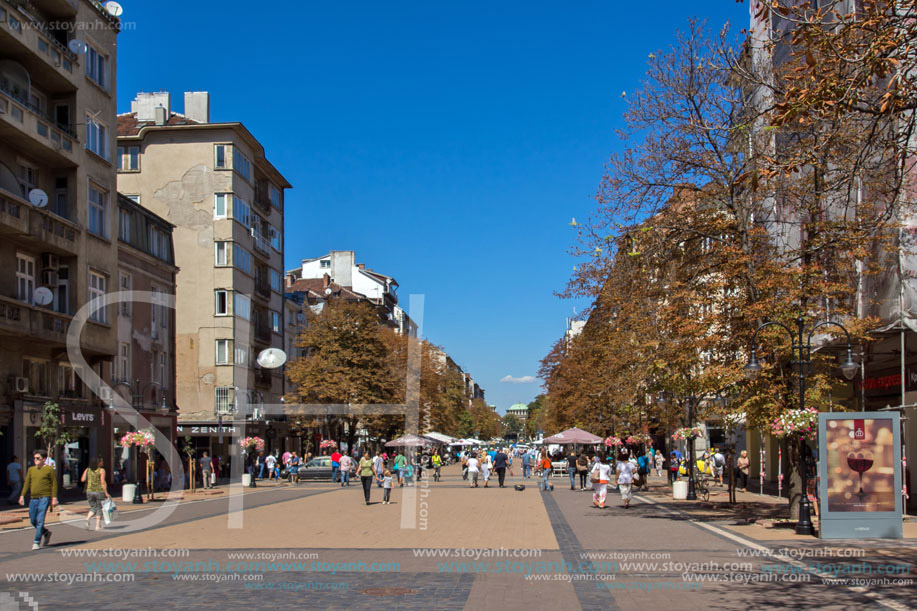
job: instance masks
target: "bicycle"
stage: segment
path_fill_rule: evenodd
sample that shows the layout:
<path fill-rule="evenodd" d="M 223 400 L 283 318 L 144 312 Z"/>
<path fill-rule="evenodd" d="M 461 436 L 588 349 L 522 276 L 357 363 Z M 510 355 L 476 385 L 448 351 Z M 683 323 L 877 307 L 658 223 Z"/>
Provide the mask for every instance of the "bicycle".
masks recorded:
<path fill-rule="evenodd" d="M 707 477 L 698 477 L 695 481 L 695 494 L 705 502 L 709 501 L 709 488 L 707 484 Z"/>

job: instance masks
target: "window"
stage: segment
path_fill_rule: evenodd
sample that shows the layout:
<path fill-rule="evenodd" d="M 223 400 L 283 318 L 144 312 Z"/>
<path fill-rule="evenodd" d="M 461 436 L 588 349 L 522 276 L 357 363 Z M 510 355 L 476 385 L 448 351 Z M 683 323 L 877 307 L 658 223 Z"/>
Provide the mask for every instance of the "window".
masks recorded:
<path fill-rule="evenodd" d="M 281 235 L 279 230 L 274 227 L 269 225 L 269 235 L 270 243 L 273 249 L 280 253 L 281 250 Z"/>
<path fill-rule="evenodd" d="M 238 365 L 245 365 L 247 361 L 247 355 L 248 351 L 246 347 L 242 346 L 241 347 L 237 346 L 234 352 L 234 363 Z"/>
<path fill-rule="evenodd" d="M 100 237 L 107 238 L 107 205 L 108 193 L 91 183 L 88 188 L 89 200 L 89 231 Z"/>
<path fill-rule="evenodd" d="M 151 286 L 151 291 L 152 295 L 151 300 L 151 317 L 150 330 L 152 339 L 158 339 L 159 326 L 158 322 L 160 311 L 160 292 L 158 288 L 159 287 Z"/>
<path fill-rule="evenodd" d="M 119 207 L 119 239 L 130 244 L 130 230 L 132 213 L 128 210 Z"/>
<path fill-rule="evenodd" d="M 132 291 L 132 275 L 122 271 L 119 275 L 119 285 L 120 291 Z M 130 300 L 125 300 L 120 302 L 119 312 L 122 316 L 131 317 L 131 312 L 132 304 Z"/>
<path fill-rule="evenodd" d="M 17 253 L 17 269 L 16 273 L 17 283 L 17 299 L 26 303 L 31 304 L 35 287 L 35 258 L 19 253 Z"/>
<path fill-rule="evenodd" d="M 48 396 L 48 363 L 42 360 L 30 359 L 23 359 L 22 377 L 29 379 L 29 394 L 43 396 Z"/>
<path fill-rule="evenodd" d="M 161 239 L 161 232 L 156 228 L 150 225 L 149 230 L 149 249 L 151 255 L 158 258 L 162 255 L 160 253 Z"/>
<path fill-rule="evenodd" d="M 127 147 L 117 147 L 117 170 L 128 170 L 135 171 L 139 170 L 139 158 L 140 150 L 139 146 L 131 146 Z"/>
<path fill-rule="evenodd" d="M 251 210 L 249 204 L 237 196 L 233 196 L 233 218 L 248 228 L 251 228 L 252 224 L 252 219 Z"/>
<path fill-rule="evenodd" d="M 108 90 L 108 58 L 91 45 L 89 45 L 85 58 L 86 66 L 86 76 L 103 88 Z"/>
<path fill-rule="evenodd" d="M 215 315 L 220 316 L 224 316 L 229 314 L 228 303 L 229 295 L 229 291 L 220 289 L 215 291 Z"/>
<path fill-rule="evenodd" d="M 279 313 L 271 310 L 270 314 L 271 326 L 272 330 L 276 333 L 281 333 L 281 318 Z"/>
<path fill-rule="evenodd" d="M 167 361 L 167 355 L 165 352 L 161 352 L 159 356 L 159 364 L 158 362 L 159 371 L 158 380 L 163 390 L 164 389 L 168 388 Z"/>
<path fill-rule="evenodd" d="M 215 266 L 225 266 L 229 265 L 228 257 L 229 247 L 229 242 L 222 241 L 224 242 L 215 242 Z"/>
<path fill-rule="evenodd" d="M 216 352 L 215 359 L 215 364 L 230 364 L 229 357 L 231 349 L 231 340 L 225 339 L 217 339 L 215 343 Z"/>
<path fill-rule="evenodd" d="M 332 267 L 331 266 L 331 261 L 329 260 L 321 260 L 320 263 L 320 267 L 324 269 Z"/>
<path fill-rule="evenodd" d="M 232 196 L 232 194 L 226 193 L 216 193 L 215 196 L 214 215 L 214 219 L 220 219 L 227 218 L 227 203 Z"/>
<path fill-rule="evenodd" d="M 69 194 L 68 179 L 65 177 L 55 177 L 55 187 L 54 198 L 50 205 L 50 210 L 59 216 L 65 218 L 69 218 Z"/>
<path fill-rule="evenodd" d="M 109 160 L 108 149 L 108 136 L 107 127 L 97 120 L 93 115 L 86 114 L 86 139 L 85 148 L 91 151 L 104 159 Z"/>
<path fill-rule="evenodd" d="M 69 314 L 69 266 L 62 266 L 58 268 L 58 285 L 53 289 L 54 297 L 53 307 L 55 312 Z"/>
<path fill-rule="evenodd" d="M 241 153 L 237 147 L 233 151 L 233 169 L 237 171 L 243 178 L 250 182 L 251 180 L 251 163 L 245 155 Z"/>
<path fill-rule="evenodd" d="M 251 302 L 248 296 L 238 293 L 234 293 L 233 306 L 234 314 L 246 320 L 251 320 Z"/>
<path fill-rule="evenodd" d="M 139 204 L 141 200 L 141 196 L 138 194 L 128 194 L 124 196 L 126 197 L 130 200 L 138 204 Z"/>
<path fill-rule="evenodd" d="M 282 193 L 280 189 L 278 189 L 271 184 L 269 187 L 269 198 L 271 203 L 276 209 L 281 210 L 282 208 Z"/>
<path fill-rule="evenodd" d="M 215 408 L 218 413 L 231 413 L 233 410 L 233 397 L 232 395 L 233 387 L 215 387 Z"/>
<path fill-rule="evenodd" d="M 252 255 L 237 243 L 233 243 L 233 266 L 251 275 L 252 271 Z"/>
<path fill-rule="evenodd" d="M 282 278 L 280 273 L 276 270 L 270 268 L 269 275 L 269 280 L 271 289 L 277 292 L 282 292 Z"/>
<path fill-rule="evenodd" d="M 116 375 L 119 381 L 130 381 L 132 372 L 130 360 L 131 354 L 131 347 L 129 343 L 123 342 L 120 343 L 118 361 L 116 365 Z"/>
<path fill-rule="evenodd" d="M 58 389 L 59 393 L 65 396 L 73 398 L 84 398 L 84 393 L 83 386 L 81 378 L 79 374 L 79 369 L 68 363 L 60 363 L 58 366 Z"/>
<path fill-rule="evenodd" d="M 103 275 L 96 272 L 90 271 L 89 278 L 89 294 L 90 300 L 96 299 L 100 300 L 96 303 L 97 308 L 89 315 L 89 320 L 99 323 L 107 324 L 108 320 L 105 301 L 107 278 Z"/>
<path fill-rule="evenodd" d="M 222 144 L 216 144 L 215 147 L 215 168 L 220 169 L 228 169 L 227 160 L 227 151 L 230 146 Z"/>

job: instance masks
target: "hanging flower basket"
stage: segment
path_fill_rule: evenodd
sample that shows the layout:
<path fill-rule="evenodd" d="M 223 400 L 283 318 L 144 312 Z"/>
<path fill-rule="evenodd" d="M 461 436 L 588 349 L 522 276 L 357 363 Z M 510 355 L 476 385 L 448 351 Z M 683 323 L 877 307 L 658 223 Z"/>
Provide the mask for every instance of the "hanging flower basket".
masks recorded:
<path fill-rule="evenodd" d="M 149 431 L 126 432 L 120 439 L 119 444 L 123 447 L 128 447 L 135 446 L 143 448 L 149 447 L 153 445 L 155 441 L 153 433 Z"/>
<path fill-rule="evenodd" d="M 615 436 L 611 436 L 604 440 L 604 445 L 608 447 L 619 447 L 624 445 L 624 441 L 619 438 Z"/>
<path fill-rule="evenodd" d="M 259 437 L 255 436 L 246 437 L 240 440 L 240 446 L 246 450 L 250 450 L 263 451 L 265 446 L 264 440 Z"/>
<path fill-rule="evenodd" d="M 329 439 L 321 441 L 320 446 L 321 449 L 336 448 L 338 447 L 338 445 L 335 441 Z"/>
<path fill-rule="evenodd" d="M 628 437 L 625 442 L 629 445 L 636 445 L 647 444 L 651 443 L 652 439 L 650 435 L 643 433 L 638 433 Z"/>
<path fill-rule="evenodd" d="M 684 427 L 676 430 L 672 435 L 672 439 L 676 441 L 681 441 L 696 438 L 703 438 L 705 437 L 703 429 L 699 427 Z"/>
<path fill-rule="evenodd" d="M 814 408 L 808 408 L 804 410 L 788 410 L 773 420 L 770 426 L 770 433 L 779 438 L 795 436 L 801 437 L 807 439 L 815 439 L 817 436 L 818 414 L 818 410 Z"/>

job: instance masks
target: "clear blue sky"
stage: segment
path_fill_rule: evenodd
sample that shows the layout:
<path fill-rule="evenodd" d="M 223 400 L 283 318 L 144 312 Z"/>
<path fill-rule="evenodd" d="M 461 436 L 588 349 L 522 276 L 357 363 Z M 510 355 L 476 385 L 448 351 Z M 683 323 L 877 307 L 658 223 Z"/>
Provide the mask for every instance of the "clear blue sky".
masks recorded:
<path fill-rule="evenodd" d="M 576 304 L 554 297 L 564 286 L 575 262 L 567 253 L 575 234 L 569 219 L 588 217 L 607 156 L 620 145 L 614 130 L 621 126 L 622 91 L 634 91 L 644 72 L 648 54 L 668 46 L 673 32 L 696 15 L 718 28 L 729 19 L 736 31 L 747 26 L 748 4 L 729 0 L 622 2 L 617 0 L 537 1 L 483 0 L 304 2 L 144 2 L 123 0 L 123 20 L 137 24 L 119 36 L 118 108 L 127 113 L 136 91 L 171 91 L 174 111 L 182 112 L 184 90 L 209 90 L 212 121 L 242 121 L 265 146 L 268 157 L 293 185 L 286 198 L 286 268 L 330 250 L 355 250 L 359 261 L 398 280 L 403 307 L 412 293 L 425 295 L 424 335 L 447 350 L 478 381 L 501 413 L 513 402 L 529 402 L 540 390 L 540 383 L 499 383 L 502 377 L 536 376 L 539 361 L 562 334 Z"/>

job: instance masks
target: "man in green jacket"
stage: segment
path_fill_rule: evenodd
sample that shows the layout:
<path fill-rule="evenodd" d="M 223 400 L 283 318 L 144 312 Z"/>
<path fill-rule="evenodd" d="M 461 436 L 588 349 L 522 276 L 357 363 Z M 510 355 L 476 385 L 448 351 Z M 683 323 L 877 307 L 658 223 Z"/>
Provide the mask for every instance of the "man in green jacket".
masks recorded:
<path fill-rule="evenodd" d="M 43 537 L 43 544 L 47 547 L 52 533 L 44 527 L 45 518 L 49 505 L 58 506 L 58 483 L 55 469 L 45 464 L 48 453 L 44 450 L 36 450 L 33 454 L 34 465 L 28 469 L 23 486 L 23 494 L 19 499 L 19 504 L 24 506 L 24 496 L 27 491 L 30 497 L 29 510 L 30 523 L 35 527 L 35 537 L 32 550 L 40 549 Z"/>

